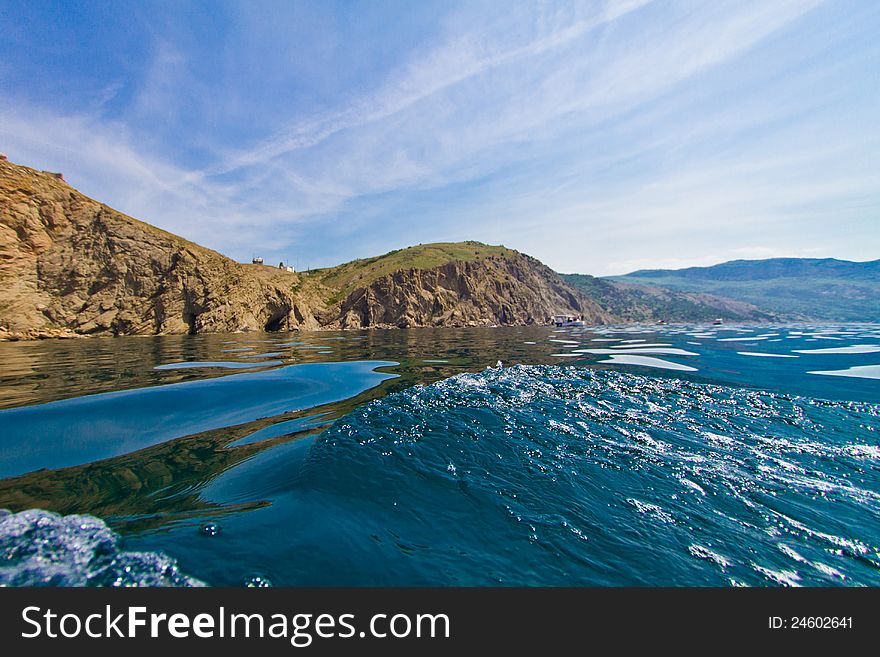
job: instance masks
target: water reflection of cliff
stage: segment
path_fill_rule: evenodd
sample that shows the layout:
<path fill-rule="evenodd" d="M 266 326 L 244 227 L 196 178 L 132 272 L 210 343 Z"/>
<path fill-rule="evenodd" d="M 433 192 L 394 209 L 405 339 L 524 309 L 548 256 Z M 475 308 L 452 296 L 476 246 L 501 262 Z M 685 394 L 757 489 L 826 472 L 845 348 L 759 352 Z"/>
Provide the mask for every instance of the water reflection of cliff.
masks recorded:
<path fill-rule="evenodd" d="M 87 513 L 107 519 L 110 524 L 129 531 L 152 528 L 191 515 L 220 514 L 257 508 L 267 505 L 268 501 L 254 500 L 233 505 L 223 505 L 204 500 L 200 491 L 217 476 L 261 452 L 281 444 L 319 434 L 335 419 L 362 403 L 383 393 L 375 389 L 343 402 L 260 420 L 241 425 L 189 435 L 129 454 L 84 465 L 54 470 L 41 470 L 0 481 L 0 506 L 16 511 L 32 508 L 40 508 L 62 513 Z M 231 446 L 256 432 L 278 423 L 318 414 L 322 415 L 320 424 L 262 441 Z"/>
<path fill-rule="evenodd" d="M 479 368 L 497 361 L 535 360 L 535 346 L 528 353 L 521 342 L 546 337 L 549 330 L 540 327 L 504 328 L 380 330 L 373 331 L 261 333 L 152 336 L 0 343 L 0 409 L 116 390 L 129 389 L 225 375 L 239 371 L 218 368 L 155 370 L 156 365 L 186 361 L 235 361 L 259 367 L 262 359 L 246 357 L 264 353 L 281 352 L 275 359 L 286 364 L 313 362 L 364 360 L 406 360 L 416 367 L 418 359 L 451 359 L 451 363 L 465 369 Z"/>
<path fill-rule="evenodd" d="M 502 359 L 506 363 L 537 360 L 534 351 L 526 352 L 523 344 L 530 336 L 547 338 L 546 329 L 485 329 L 382 331 L 346 333 L 171 336 L 7 344 L 0 355 L 0 394 L 5 406 L 41 402 L 99 392 L 173 383 L 189 379 L 220 376 L 241 370 L 153 370 L 157 364 L 182 361 L 243 360 L 246 355 L 282 351 L 285 363 L 387 359 L 401 364 L 384 370 L 399 376 L 347 400 L 181 437 L 125 455 L 79 466 L 33 472 L 0 481 L 0 506 L 16 510 L 38 507 L 62 513 L 88 513 L 99 516 L 125 532 L 150 529 L 193 515 L 223 514 L 254 509 L 270 504 L 267 500 L 253 499 L 225 505 L 210 501 L 201 496 L 202 489 L 222 473 L 273 447 L 319 434 L 332 421 L 371 399 L 421 383 L 429 383 L 463 371 L 479 370 Z M 290 422 L 291 431 L 251 443 L 248 436 L 282 422 Z M 320 419 L 297 426 L 291 420 L 315 417 Z"/>

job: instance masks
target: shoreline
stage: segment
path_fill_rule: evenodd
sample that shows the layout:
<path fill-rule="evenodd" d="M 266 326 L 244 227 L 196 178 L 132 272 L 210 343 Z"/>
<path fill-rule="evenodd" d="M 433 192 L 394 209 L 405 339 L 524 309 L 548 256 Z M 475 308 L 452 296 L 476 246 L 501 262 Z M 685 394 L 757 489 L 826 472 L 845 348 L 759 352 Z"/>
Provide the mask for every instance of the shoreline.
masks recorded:
<path fill-rule="evenodd" d="M 397 326 L 389 324 L 364 327 L 327 327 L 303 328 L 295 327 L 288 330 L 269 331 L 261 330 L 219 331 L 203 331 L 192 333 L 173 333 L 169 332 L 120 334 L 109 332 L 87 333 L 78 333 L 72 329 L 60 328 L 32 329 L 16 331 L 0 328 L 0 342 L 32 342 L 56 339 L 60 340 L 98 338 L 155 337 L 209 335 L 287 334 L 292 333 L 347 332 L 397 330 L 491 328 L 534 327 L 557 328 L 554 324 L 532 323 L 510 324 L 470 324 Z M 654 322 L 614 322 L 603 324 L 593 324 L 577 328 L 590 329 L 601 327 L 704 326 L 720 330 L 731 327 L 752 326 L 787 326 L 823 324 L 857 325 L 862 324 L 879 324 L 880 319 L 852 321 L 816 318 L 809 319 L 762 321 L 750 321 L 746 320 L 732 321 L 728 324 L 716 325 L 709 321 L 678 321 L 661 324 Z"/>

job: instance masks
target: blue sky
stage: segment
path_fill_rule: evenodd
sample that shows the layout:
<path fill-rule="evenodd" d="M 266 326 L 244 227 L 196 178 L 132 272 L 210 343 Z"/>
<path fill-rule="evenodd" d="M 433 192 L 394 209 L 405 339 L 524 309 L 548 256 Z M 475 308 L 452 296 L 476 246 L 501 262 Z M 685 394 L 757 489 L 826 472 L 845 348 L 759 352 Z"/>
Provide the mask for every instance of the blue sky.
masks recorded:
<path fill-rule="evenodd" d="M 880 4 L 871 0 L 761 0 L 546 2 L 353 1 L 337 2 L 53 2 L 0 0 L 0 147 L 14 162 L 65 173 L 72 185 L 115 208 L 244 261 L 254 254 L 311 267 L 330 265 L 416 243 L 473 239 L 523 250 L 562 272 L 617 274 L 640 268 L 703 265 L 731 259 L 788 256 L 876 259 L 880 252 Z"/>

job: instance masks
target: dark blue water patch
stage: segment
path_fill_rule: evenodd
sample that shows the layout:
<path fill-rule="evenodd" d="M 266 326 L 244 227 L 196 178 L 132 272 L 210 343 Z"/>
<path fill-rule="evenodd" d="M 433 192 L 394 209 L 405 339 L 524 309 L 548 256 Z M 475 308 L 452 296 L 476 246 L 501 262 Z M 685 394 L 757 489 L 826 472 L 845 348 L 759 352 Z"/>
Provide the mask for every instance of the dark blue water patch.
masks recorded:
<path fill-rule="evenodd" d="M 176 437 L 233 425 L 350 398 L 396 375 L 376 372 L 376 368 L 396 365 L 390 361 L 360 361 L 347 363 L 318 363 L 294 365 L 267 371 L 231 375 L 224 377 L 101 394 L 0 411 L 0 478 L 41 468 L 59 468 L 124 454 Z"/>
<path fill-rule="evenodd" d="M 189 369 L 208 368 L 241 369 L 252 369 L 280 365 L 284 362 L 276 360 L 255 363 L 251 362 L 219 361 L 187 361 L 157 365 L 152 369 L 159 370 Z"/>
<path fill-rule="evenodd" d="M 317 438 L 278 445 L 223 475 L 202 491 L 205 499 L 228 502 L 268 499 L 266 507 L 228 518 L 217 542 L 198 541 L 196 530 L 187 526 L 137 539 L 147 549 L 167 548 L 189 572 L 213 584 L 236 585 L 248 569 L 263 571 L 278 585 L 880 585 L 880 405 L 861 402 L 836 402 L 666 378 L 561 366 L 519 366 L 457 376 L 429 386 L 420 386 L 371 402 L 341 419 Z"/>

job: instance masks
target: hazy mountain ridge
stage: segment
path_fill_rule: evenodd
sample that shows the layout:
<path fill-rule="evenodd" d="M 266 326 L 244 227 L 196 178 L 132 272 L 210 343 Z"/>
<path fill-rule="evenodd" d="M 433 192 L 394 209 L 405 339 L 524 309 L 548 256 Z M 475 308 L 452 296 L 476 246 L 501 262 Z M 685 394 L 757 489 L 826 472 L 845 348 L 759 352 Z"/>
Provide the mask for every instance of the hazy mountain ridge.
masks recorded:
<path fill-rule="evenodd" d="M 791 319 L 812 319 L 842 321 L 879 321 L 880 315 L 880 260 L 857 262 L 834 259 L 777 258 L 765 260 L 736 260 L 709 267 L 696 267 L 678 270 L 641 270 L 622 276 L 605 279 L 616 282 L 651 285 L 686 293 L 711 294 L 753 304 L 763 311 Z"/>
<path fill-rule="evenodd" d="M 818 259 L 814 258 L 772 258 L 757 260 L 733 260 L 710 266 L 685 268 L 676 270 L 655 269 L 651 270 L 639 270 L 625 275 L 626 278 L 653 278 L 669 275 L 684 279 L 721 281 L 730 280 L 764 280 L 774 278 L 791 278 L 807 276 L 813 277 L 830 275 L 836 278 L 846 278 L 855 280 L 876 279 L 880 274 L 880 260 L 861 262 L 850 261 L 831 258 Z"/>
<path fill-rule="evenodd" d="M 562 279 L 594 300 L 607 311 L 623 321 L 642 322 L 668 321 L 673 322 L 708 322 L 718 318 L 734 321 L 749 321 L 768 322 L 778 319 L 776 314 L 762 310 L 751 304 L 736 300 L 707 294 L 683 292 L 655 286 L 619 282 L 583 274 L 562 274 Z"/>

